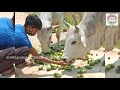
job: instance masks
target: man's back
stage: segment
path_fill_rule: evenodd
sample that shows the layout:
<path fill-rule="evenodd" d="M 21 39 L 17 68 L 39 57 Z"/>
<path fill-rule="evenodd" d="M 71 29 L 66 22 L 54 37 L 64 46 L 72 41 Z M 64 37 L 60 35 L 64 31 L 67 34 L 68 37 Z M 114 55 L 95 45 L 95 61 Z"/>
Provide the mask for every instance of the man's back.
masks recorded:
<path fill-rule="evenodd" d="M 24 26 L 22 25 L 19 24 L 15 25 L 15 48 L 19 48 L 25 46 L 29 46 L 27 47 L 32 48 L 31 42 L 30 42 L 26 33 L 24 29 Z"/>
<path fill-rule="evenodd" d="M 15 45 L 15 31 L 12 23 L 10 19 L 5 17 L 4 18 L 0 18 L 0 50 L 3 49 L 11 47 L 14 47 Z"/>

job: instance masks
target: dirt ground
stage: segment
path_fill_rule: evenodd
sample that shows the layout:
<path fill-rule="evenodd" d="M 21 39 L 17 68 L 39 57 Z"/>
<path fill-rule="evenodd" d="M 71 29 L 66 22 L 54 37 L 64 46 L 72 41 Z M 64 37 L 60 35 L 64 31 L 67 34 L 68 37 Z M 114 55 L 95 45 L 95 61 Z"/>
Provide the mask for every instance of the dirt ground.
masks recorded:
<path fill-rule="evenodd" d="M 104 59 L 106 62 L 106 64 L 113 63 L 115 64 L 115 68 L 106 73 L 105 74 L 105 69 L 102 65 L 101 67 L 101 63 L 98 64 L 93 67 L 93 69 L 86 71 L 88 72 L 84 74 L 85 79 L 86 78 L 106 78 L 104 77 L 109 78 L 119 78 L 120 76 L 120 74 L 116 74 L 115 71 L 116 67 L 120 64 L 119 55 L 116 53 L 120 51 L 120 50 L 116 49 L 114 49 L 114 50 L 107 53 L 105 53 L 103 52 L 104 48 L 100 48 L 99 50 L 95 50 L 93 51 L 92 49 L 91 53 L 93 53 L 93 54 L 92 58 L 93 57 L 96 59 L 100 58 L 102 62 Z M 15 78 L 13 77 L 20 78 L 54 78 L 53 75 L 56 70 L 53 70 L 48 72 L 43 70 L 44 71 L 38 71 L 38 67 L 37 65 L 35 66 L 22 68 L 20 69 L 17 68 L 16 70 L 17 74 L 16 76 L 14 75 L 13 75 L 9 77 L 4 77 L 0 76 L 0 78 Z M 24 24 L 24 21 L 27 15 L 27 13 L 20 12 L 16 12 L 16 24 Z M 76 78 L 76 74 L 77 76 L 76 70 L 70 71 L 72 72 L 62 71 L 61 69 L 62 75 L 63 73 L 62 78 Z M 36 36 L 36 35 L 34 36 L 30 36 L 29 38 L 33 46 L 40 45 L 40 44 Z M 86 61 L 80 60 L 76 60 L 76 62 L 74 64 L 76 67 L 81 66 L 86 64 Z M 55 44 L 57 41 L 55 34 L 53 34 L 52 39 L 52 40 Z M 66 35 L 66 33 L 62 33 L 61 36 L 61 40 L 64 40 Z M 4 16 L 6 15 L 5 13 L 3 14 L 0 13 L 0 16 Z M 13 14 L 8 14 L 7 12 L 8 16 L 9 17 Z M 110 57 L 110 60 L 108 60 L 108 57 Z M 95 55 L 98 54 L 98 56 Z"/>
<path fill-rule="evenodd" d="M 118 52 L 120 52 L 120 49 L 114 48 L 114 50 L 112 50 L 112 51 L 105 54 L 105 57 L 106 65 L 109 64 L 114 64 L 115 66 L 115 68 L 110 70 L 109 72 L 106 72 L 105 76 L 106 74 L 106 78 L 120 78 L 120 74 L 115 73 L 116 68 L 119 66 L 120 66 L 120 57 L 119 59 L 120 55 L 118 55 Z M 107 58 L 110 57 L 110 59 Z"/>

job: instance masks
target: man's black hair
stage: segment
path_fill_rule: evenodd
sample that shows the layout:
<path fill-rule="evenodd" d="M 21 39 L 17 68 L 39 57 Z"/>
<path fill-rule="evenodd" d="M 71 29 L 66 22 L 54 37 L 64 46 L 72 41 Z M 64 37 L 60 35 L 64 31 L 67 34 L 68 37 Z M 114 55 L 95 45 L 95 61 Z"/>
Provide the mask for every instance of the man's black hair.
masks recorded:
<path fill-rule="evenodd" d="M 34 14 L 31 14 L 27 16 L 25 22 L 24 26 L 27 27 L 27 26 L 31 26 L 36 28 L 40 30 L 42 27 L 42 22 L 38 16 Z"/>

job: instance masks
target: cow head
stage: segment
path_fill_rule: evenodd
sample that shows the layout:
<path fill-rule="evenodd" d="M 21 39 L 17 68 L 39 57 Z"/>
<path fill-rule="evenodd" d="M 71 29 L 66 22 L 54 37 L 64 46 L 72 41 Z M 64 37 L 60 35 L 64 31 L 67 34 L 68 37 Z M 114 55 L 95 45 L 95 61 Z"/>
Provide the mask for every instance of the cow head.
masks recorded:
<path fill-rule="evenodd" d="M 86 47 L 86 40 L 84 32 L 82 29 L 81 30 L 79 25 L 73 26 L 66 22 L 64 22 L 67 27 L 68 27 L 68 31 L 66 36 L 65 43 L 64 53 L 62 57 L 62 60 L 67 61 L 68 61 L 68 62 L 72 60 L 80 57 L 84 55 Z"/>
<path fill-rule="evenodd" d="M 37 37 L 39 40 L 41 44 L 42 51 L 43 53 L 47 53 L 50 52 L 51 49 L 50 48 L 51 39 L 52 33 L 52 29 L 54 29 L 60 26 L 61 25 L 55 25 L 53 26 L 43 26 L 42 29 L 37 32 Z"/>

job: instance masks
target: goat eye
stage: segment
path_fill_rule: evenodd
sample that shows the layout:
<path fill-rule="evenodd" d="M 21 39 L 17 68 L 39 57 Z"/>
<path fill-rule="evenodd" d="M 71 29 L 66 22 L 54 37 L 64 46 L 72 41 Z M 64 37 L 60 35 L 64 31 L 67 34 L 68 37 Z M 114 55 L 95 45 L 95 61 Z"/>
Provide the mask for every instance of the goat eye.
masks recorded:
<path fill-rule="evenodd" d="M 76 41 L 73 41 L 71 44 L 71 45 L 76 44 Z"/>

